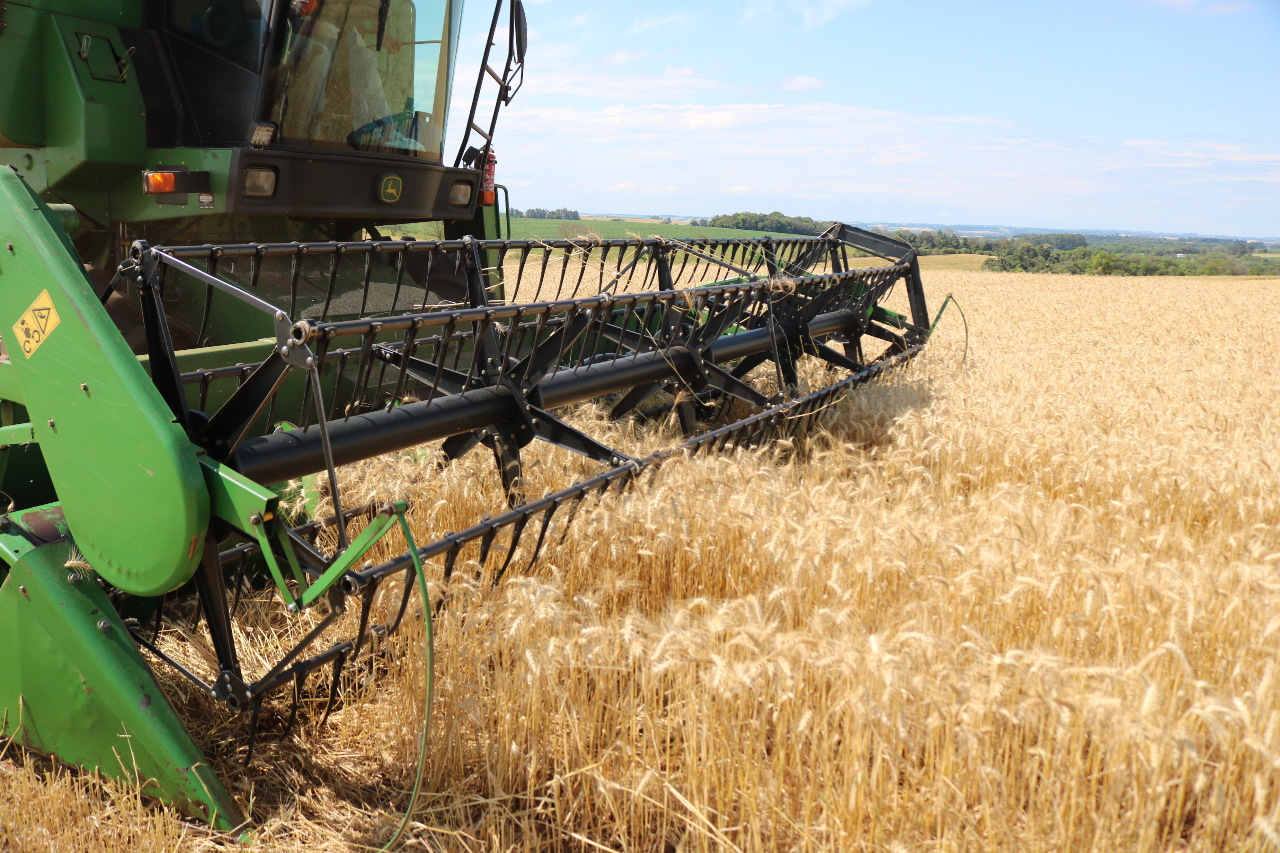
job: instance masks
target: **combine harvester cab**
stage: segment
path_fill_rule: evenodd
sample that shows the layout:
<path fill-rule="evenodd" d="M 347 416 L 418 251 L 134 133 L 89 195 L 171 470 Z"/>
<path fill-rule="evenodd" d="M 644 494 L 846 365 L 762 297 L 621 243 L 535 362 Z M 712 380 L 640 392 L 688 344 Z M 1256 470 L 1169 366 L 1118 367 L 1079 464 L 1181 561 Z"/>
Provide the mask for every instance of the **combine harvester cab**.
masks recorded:
<path fill-rule="evenodd" d="M 222 828 L 240 823 L 241 814 L 168 703 L 151 667 L 167 668 L 246 720 L 245 754 L 250 761 L 263 700 L 282 687 L 296 689 L 314 672 L 332 673 L 330 709 L 341 669 L 396 629 L 427 572 L 447 582 L 455 567 L 474 557 L 495 584 L 513 565 L 534 561 L 554 524 L 565 526 L 582 500 L 621 487 L 670 456 L 800 434 L 833 399 L 918 352 L 930 330 L 915 252 L 904 243 L 838 224 L 821 236 L 779 239 L 531 241 L 504 240 L 496 190 L 484 180 L 498 115 L 523 80 L 524 8 L 497 0 L 463 141 L 452 166 L 443 165 L 445 125 L 462 5 L 444 0 L 240 0 L 84 3 L 76 17 L 55 2 L 9 0 L 0 71 L 22 95 L 0 102 L 0 250 L 0 485 L 8 508 L 0 520 L 0 735 L 82 767 L 141 781 L 149 791 Z M 496 459 L 506 508 L 464 530 L 415 543 L 402 501 L 348 506 L 344 465 L 433 442 L 443 466 L 481 446 Z M 256 568 L 291 617 L 313 608 L 319 616 L 295 647 L 261 672 L 242 666 L 232 626 L 247 567 Z M 572 405 L 606 400 L 613 418 L 676 416 L 685 442 L 638 459 L 571 424 Z M 552 495 L 526 495 L 520 450 L 537 439 L 585 456 L 599 467 L 594 475 Z M 199 672 L 165 646 L 166 600 L 194 597 L 217 665 Z M 280 498 L 299 479 L 328 494 L 330 514 L 294 517 Z M 806 358 L 826 363 L 832 384 L 801 394 L 797 365 Z M 443 222 L 444 240 L 384 237 L 423 220 Z M 391 530 L 403 532 L 408 550 L 376 564 L 368 555 Z M 909 296 L 907 316 L 881 304 L 899 283 Z M 393 607 L 373 604 L 394 583 Z M 505 60 L 496 40 L 506 25 Z"/>

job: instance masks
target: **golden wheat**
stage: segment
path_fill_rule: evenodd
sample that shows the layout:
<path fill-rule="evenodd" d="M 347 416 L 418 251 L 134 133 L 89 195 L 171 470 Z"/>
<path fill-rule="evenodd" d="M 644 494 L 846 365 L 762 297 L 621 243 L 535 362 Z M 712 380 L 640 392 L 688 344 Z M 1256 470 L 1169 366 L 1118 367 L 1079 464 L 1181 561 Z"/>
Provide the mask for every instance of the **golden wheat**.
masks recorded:
<path fill-rule="evenodd" d="M 1280 397 L 1280 280 L 1121 279 L 926 271 L 932 301 L 953 290 L 969 318 L 968 356 L 960 317 L 950 309 L 924 358 L 823 414 L 827 437 L 796 454 L 791 446 L 669 463 L 636 489 L 585 510 L 561 543 L 556 535 L 536 567 L 491 591 L 462 565 L 436 628 L 437 687 L 427 786 L 405 849 L 480 850 L 1093 850 L 1280 851 Z M 258 824 L 244 850 L 356 850 L 379 845 L 408 799 L 424 670 L 416 621 L 351 678 L 348 699 L 321 730 L 322 688 L 308 696 L 298 730 L 281 740 L 286 704 L 268 708 L 259 756 L 247 771 L 237 769 L 244 724 L 188 698 L 198 738 Z M 141 800 L 127 788 L 9 753 L 0 767 L 0 837 L 10 850 L 188 850 L 236 846 Z M 410 497 L 419 537 L 464 525 L 498 498 L 491 461 L 476 456 L 441 474 L 412 452 L 370 466 L 366 493 Z M 556 451 L 537 450 L 527 475 L 530 494 L 567 484 L 591 468 Z M 262 649 L 283 629 L 256 604 L 240 628 Z M 616 426 L 609 439 L 637 449 L 670 443 L 673 437 Z"/>

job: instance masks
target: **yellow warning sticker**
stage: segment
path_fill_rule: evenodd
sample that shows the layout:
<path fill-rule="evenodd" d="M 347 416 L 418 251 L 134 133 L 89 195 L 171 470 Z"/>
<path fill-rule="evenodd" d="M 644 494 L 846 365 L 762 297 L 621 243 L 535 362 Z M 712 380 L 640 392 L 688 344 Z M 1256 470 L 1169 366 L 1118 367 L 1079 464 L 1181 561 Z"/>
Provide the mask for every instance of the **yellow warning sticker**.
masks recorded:
<path fill-rule="evenodd" d="M 30 357 L 59 324 L 60 319 L 47 290 L 43 290 L 32 304 L 13 327 L 17 342 L 26 357 Z"/>

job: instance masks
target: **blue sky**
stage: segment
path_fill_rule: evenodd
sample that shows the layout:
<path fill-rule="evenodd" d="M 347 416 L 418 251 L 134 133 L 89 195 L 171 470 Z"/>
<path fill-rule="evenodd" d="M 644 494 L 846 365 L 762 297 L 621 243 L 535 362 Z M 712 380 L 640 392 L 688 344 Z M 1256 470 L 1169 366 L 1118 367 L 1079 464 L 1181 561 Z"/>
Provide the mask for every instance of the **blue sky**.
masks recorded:
<path fill-rule="evenodd" d="M 1280 0 L 1075 0 L 1071 3 L 880 0 L 772 0 L 612 3 L 578 0 L 525 0 L 530 29 L 526 85 L 501 119 L 495 141 L 501 181 L 510 187 L 514 207 L 570 207 L 586 212 L 705 216 L 748 209 L 853 221 L 914 222 L 1189 232 L 1280 240 Z M 468 100 L 492 7 L 486 0 L 468 0 L 451 138 L 458 139 L 457 107 Z"/>

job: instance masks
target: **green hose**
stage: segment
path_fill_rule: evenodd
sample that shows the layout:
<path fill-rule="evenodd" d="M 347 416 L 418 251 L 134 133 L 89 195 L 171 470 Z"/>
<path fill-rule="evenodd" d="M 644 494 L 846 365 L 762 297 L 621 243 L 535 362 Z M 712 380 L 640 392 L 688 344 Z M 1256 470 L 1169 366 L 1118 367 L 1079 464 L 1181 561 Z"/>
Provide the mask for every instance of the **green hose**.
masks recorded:
<path fill-rule="evenodd" d="M 954 299 L 953 294 L 949 293 L 945 299 L 934 320 L 930 328 L 930 335 L 935 330 L 942 317 L 943 313 L 946 309 L 948 304 L 954 302 L 961 315 L 965 331 L 965 347 L 962 357 L 961 365 L 963 368 L 969 348 L 969 329 L 965 315 L 958 301 Z"/>
<path fill-rule="evenodd" d="M 427 670 L 427 686 L 424 697 L 423 724 L 419 740 L 419 755 L 410 803 L 399 825 L 389 840 L 379 850 L 388 851 L 403 838 L 419 800 L 427 757 L 431 702 L 433 693 L 434 673 L 433 632 L 427 585 L 422 563 L 404 514 L 406 507 L 405 503 L 397 502 L 394 506 L 412 558 L 423 605 Z"/>

